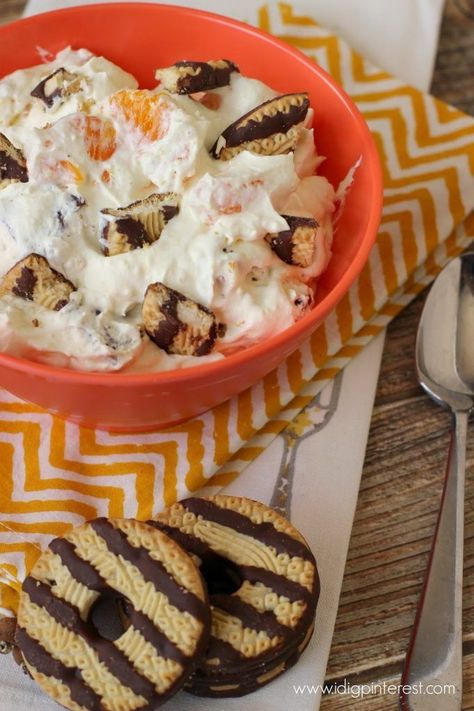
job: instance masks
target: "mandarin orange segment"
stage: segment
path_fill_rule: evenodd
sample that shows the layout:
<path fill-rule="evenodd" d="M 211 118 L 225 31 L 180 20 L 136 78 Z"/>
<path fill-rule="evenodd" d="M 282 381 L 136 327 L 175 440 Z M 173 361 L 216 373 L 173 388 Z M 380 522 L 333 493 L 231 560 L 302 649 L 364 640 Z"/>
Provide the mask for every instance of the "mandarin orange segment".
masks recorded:
<path fill-rule="evenodd" d="M 146 90 L 122 90 L 112 95 L 110 100 L 113 106 L 119 109 L 127 121 L 142 132 L 143 135 L 150 140 L 155 141 L 162 137 L 166 131 L 165 118 L 167 103 L 162 94 L 153 94 Z"/>
<path fill-rule="evenodd" d="M 76 184 L 81 184 L 84 180 L 84 176 L 82 172 L 78 166 L 70 161 L 66 160 L 60 160 L 59 164 L 62 174 L 69 183 L 68 177 L 72 179 Z"/>
<path fill-rule="evenodd" d="M 96 161 L 103 161 L 108 159 L 112 156 L 116 149 L 116 132 L 113 123 L 109 120 L 103 120 L 98 117 L 87 115 L 84 120 L 85 124 L 84 129 L 84 138 L 87 152 L 90 158 Z"/>
<path fill-rule="evenodd" d="M 222 97 L 218 94 L 211 92 L 202 92 L 202 95 L 194 94 L 193 98 L 208 109 L 215 111 L 219 109 L 221 105 L 222 101 Z"/>

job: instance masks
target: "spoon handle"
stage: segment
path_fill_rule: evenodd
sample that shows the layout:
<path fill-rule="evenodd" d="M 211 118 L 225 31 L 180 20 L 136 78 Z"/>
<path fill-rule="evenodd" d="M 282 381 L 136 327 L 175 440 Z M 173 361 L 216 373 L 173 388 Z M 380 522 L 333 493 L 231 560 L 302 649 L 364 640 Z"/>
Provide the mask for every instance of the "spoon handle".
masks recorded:
<path fill-rule="evenodd" d="M 462 599 L 465 465 L 468 417 L 468 412 L 453 412 L 453 420 L 446 475 L 437 523 L 427 569 L 403 672 L 399 706 L 403 711 L 460 711 L 462 699 Z M 439 686 L 447 685 L 441 690 Z"/>

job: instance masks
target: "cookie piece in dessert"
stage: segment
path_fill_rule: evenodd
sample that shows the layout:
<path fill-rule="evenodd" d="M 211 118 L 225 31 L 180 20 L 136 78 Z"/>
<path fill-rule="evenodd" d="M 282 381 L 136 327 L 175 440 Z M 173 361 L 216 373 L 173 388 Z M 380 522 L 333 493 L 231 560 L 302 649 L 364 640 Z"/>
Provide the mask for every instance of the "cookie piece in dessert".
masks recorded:
<path fill-rule="evenodd" d="M 313 262 L 316 245 L 316 239 L 319 226 L 318 222 L 314 218 L 285 215 L 281 215 L 289 225 L 289 229 L 266 235 L 265 239 L 269 244 L 271 248 L 280 259 L 288 264 L 304 268 L 309 266 Z"/>
<path fill-rule="evenodd" d="M 179 196 L 175 193 L 155 193 L 142 200 L 137 201 L 125 207 L 117 208 L 107 208 L 100 211 L 105 221 L 101 236 L 102 250 L 106 256 L 113 256 L 146 246 L 158 240 L 164 227 L 179 211 Z"/>
<path fill-rule="evenodd" d="M 205 588 L 199 572 L 192 560 L 175 542 L 155 528 L 135 520 L 98 518 L 71 530 L 63 537 L 54 539 L 42 554 L 25 580 L 20 595 L 16 640 L 28 670 L 44 691 L 68 709 L 103 711 L 117 709 L 122 711 L 155 708 L 181 687 L 202 655 L 208 641 L 209 611 Z"/>
<path fill-rule="evenodd" d="M 74 284 L 56 270 L 51 267 L 47 259 L 41 255 L 32 253 L 16 263 L 2 278 L 0 282 L 0 297 L 9 294 L 31 301 L 48 309 L 58 311 L 64 307 L 68 301 L 71 293 L 76 290 Z"/>
<path fill-rule="evenodd" d="M 218 326 L 215 316 L 212 311 L 182 294 L 158 282 L 149 285 L 145 294 L 142 310 L 143 323 L 146 331 L 151 340 L 158 346 L 170 354 L 201 356 L 208 354 L 212 349 L 218 334 Z"/>
<path fill-rule="evenodd" d="M 257 689 L 278 676 L 295 663 L 311 638 L 319 590 L 319 581 L 315 559 L 304 539 L 291 523 L 274 510 L 263 504 L 243 497 L 219 495 L 203 498 L 190 498 L 175 504 L 150 522 L 172 537 L 197 560 L 207 585 L 212 613 L 211 639 L 205 660 L 184 688 L 198 696 L 240 696 Z"/>
<path fill-rule="evenodd" d="M 294 149 L 299 135 L 299 129 L 306 117 L 309 107 L 309 99 L 307 93 L 293 93 L 279 96 L 264 102 L 253 109 L 228 126 L 217 139 L 211 150 L 213 157 L 222 160 L 229 160 L 242 151 L 246 150 L 263 155 L 274 155 L 287 153 Z"/>
<path fill-rule="evenodd" d="M 26 160 L 22 151 L 14 146 L 4 134 L 0 133 L 0 189 L 14 182 L 28 182 L 28 176 Z"/>
<path fill-rule="evenodd" d="M 32 97 L 37 98 L 43 102 L 47 108 L 51 108 L 61 104 L 68 96 L 79 91 L 80 87 L 81 77 L 61 67 L 46 77 L 38 83 L 30 93 Z"/>
<path fill-rule="evenodd" d="M 239 72 L 238 66 L 230 60 L 220 59 L 206 62 L 196 61 L 179 61 L 169 67 L 158 69 L 155 74 L 156 79 L 160 81 L 162 87 L 171 93 L 186 94 L 209 91 L 229 84 L 232 72 Z"/>

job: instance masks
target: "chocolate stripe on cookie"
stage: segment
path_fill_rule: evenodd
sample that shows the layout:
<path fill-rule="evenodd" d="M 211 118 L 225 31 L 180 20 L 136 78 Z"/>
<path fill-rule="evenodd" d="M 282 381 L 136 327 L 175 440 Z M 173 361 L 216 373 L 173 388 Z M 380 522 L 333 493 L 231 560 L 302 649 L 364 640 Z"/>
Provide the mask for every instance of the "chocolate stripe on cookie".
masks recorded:
<path fill-rule="evenodd" d="M 17 628 L 16 637 L 17 643 L 21 648 L 23 655 L 27 662 L 39 672 L 49 677 L 53 677 L 69 688 L 72 700 L 89 711 L 106 711 L 106 707 L 102 705 L 101 697 L 83 681 L 76 668 L 71 668 L 67 667 L 59 661 L 55 659 L 34 639 L 22 628 Z"/>
<path fill-rule="evenodd" d="M 81 558 L 76 552 L 75 546 L 68 540 L 61 538 L 56 538 L 49 544 L 49 548 L 60 557 L 62 564 L 66 567 L 73 578 L 87 587 L 98 592 L 102 592 L 110 588 L 102 577 L 91 564 Z"/>
<path fill-rule="evenodd" d="M 245 676 L 253 677 L 263 671 L 268 671 L 279 665 L 300 648 L 307 637 L 307 628 L 292 640 L 287 639 L 287 643 L 283 647 L 280 643 L 274 648 L 268 649 L 252 658 L 246 657 L 228 642 L 212 635 L 206 656 L 206 660 L 213 660 L 210 664 L 202 664 L 189 682 L 193 692 L 200 687 L 203 689 L 211 683 L 230 683 L 239 682 L 242 678 L 243 669 L 245 669 Z M 214 661 L 219 659 L 219 665 Z"/>
<path fill-rule="evenodd" d="M 131 603 L 127 602 L 125 606 L 125 612 L 134 629 L 140 632 L 147 642 L 149 642 L 159 653 L 164 659 L 171 659 L 181 664 L 186 660 L 186 655 L 163 633 L 156 627 L 146 615 L 139 611 L 134 609 Z"/>
<path fill-rule="evenodd" d="M 299 557 L 314 564 L 314 556 L 304 544 L 290 536 L 277 530 L 271 523 L 267 522 L 256 524 L 247 517 L 228 508 L 222 508 L 209 500 L 193 497 L 180 502 L 186 509 L 196 515 L 235 530 L 240 533 L 250 536 L 265 544 L 274 548 L 280 553 L 286 553 L 292 557 Z"/>
<path fill-rule="evenodd" d="M 170 603 L 182 612 L 187 612 L 195 617 L 205 624 L 208 619 L 209 613 L 206 604 L 190 591 L 181 587 L 161 562 L 150 557 L 148 551 L 133 546 L 129 543 L 126 535 L 121 530 L 117 529 L 104 518 L 99 518 L 90 522 L 90 526 L 105 542 L 109 550 L 116 555 L 123 558 L 136 566 L 146 581 L 151 582 L 157 590 L 166 595 Z"/>
<path fill-rule="evenodd" d="M 310 593 L 306 587 L 281 575 L 257 566 L 235 565 L 242 579 L 254 583 L 260 582 L 270 588 L 279 596 L 286 597 L 292 602 L 302 600 L 308 604 L 312 602 L 313 596 L 319 594 L 319 583 L 316 568 L 314 572 L 315 579 L 314 592 Z M 147 523 L 161 530 L 172 538 L 187 551 L 196 555 L 204 561 L 225 560 L 213 551 L 211 547 L 200 539 L 175 527 L 165 524 L 160 521 L 148 521 Z"/>
<path fill-rule="evenodd" d="M 210 600 L 211 605 L 220 609 L 235 617 L 239 618 L 243 626 L 258 631 L 264 631 L 270 638 L 277 637 L 284 637 L 288 636 L 290 630 L 278 621 L 272 611 L 265 611 L 261 612 L 236 596 L 222 595 L 218 594 L 216 595 L 211 595 Z"/>
<path fill-rule="evenodd" d="M 272 571 L 255 566 L 249 566 L 239 565 L 238 569 L 243 578 L 251 583 L 261 583 L 270 588 L 278 595 L 288 598 L 292 603 L 301 600 L 309 604 L 314 604 L 312 600 L 317 599 L 319 588 L 316 567 L 314 571 L 315 582 L 313 591 L 311 594 L 307 588 L 294 581 L 287 578 Z"/>
<path fill-rule="evenodd" d="M 311 639 L 314 628 L 312 624 L 297 645 L 285 648 L 284 653 L 269 660 L 265 653 L 256 664 L 247 667 L 247 661 L 243 657 L 226 660 L 224 656 L 226 649 L 226 642 L 216 647 L 217 657 L 224 662 L 228 661 L 233 665 L 234 673 L 222 673 L 221 665 L 211 665 L 201 668 L 192 678 L 187 690 L 196 695 L 201 696 L 228 697 L 247 694 L 257 689 L 292 666 L 299 658 Z M 222 651 L 222 656 L 218 653 Z"/>
<path fill-rule="evenodd" d="M 271 571 L 252 566 L 238 566 L 240 574 L 247 580 L 252 583 L 261 583 L 270 588 L 279 596 L 288 598 L 290 602 L 303 601 L 306 605 L 305 609 L 300 618 L 295 629 L 304 629 L 312 618 L 313 618 L 320 591 L 320 586 L 318 573 L 316 567 L 314 568 L 313 587 L 311 592 L 305 587 L 294 581 L 290 580 Z"/>
<path fill-rule="evenodd" d="M 308 615 L 313 608 L 319 594 L 319 581 L 316 567 L 314 571 L 314 578 L 313 591 L 309 592 L 306 587 L 279 574 L 261 567 L 240 565 L 234 564 L 242 580 L 247 580 L 251 583 L 261 583 L 275 592 L 278 596 L 287 598 L 290 602 L 303 601 L 307 606 Z M 158 528 L 171 537 L 186 550 L 198 556 L 205 563 L 219 560 L 224 561 L 222 557 L 215 553 L 209 545 L 192 534 L 183 532 L 178 528 L 159 521 L 149 521 L 148 523 Z M 187 502 L 183 501 L 182 506 Z M 303 617 L 306 618 L 306 611 Z"/>
<path fill-rule="evenodd" d="M 124 685 L 131 689 L 134 693 L 147 699 L 151 699 L 155 692 L 154 684 L 139 673 L 134 667 L 132 662 L 111 642 L 96 635 L 91 635 L 91 627 L 81 619 L 78 608 L 64 600 L 55 596 L 50 587 L 28 575 L 23 584 L 23 589 L 28 595 L 32 602 L 45 609 L 56 622 L 82 637 L 97 654 L 100 660 L 115 677 Z"/>
<path fill-rule="evenodd" d="M 217 658 L 221 661 L 235 661 L 242 660 L 243 655 L 229 643 L 212 635 L 210 639 L 206 655 L 206 659 L 210 659 Z"/>
<path fill-rule="evenodd" d="M 216 691 L 220 687 L 223 692 L 228 685 L 236 684 L 242 689 L 242 693 L 247 693 L 260 685 L 261 681 L 256 681 L 263 676 L 275 672 L 275 676 L 282 672 L 281 666 L 286 666 L 288 661 L 301 653 L 308 643 L 313 631 L 313 625 L 303 631 L 304 632 L 282 648 L 280 644 L 276 649 L 269 649 L 255 657 L 253 661 L 241 654 L 230 644 L 218 638 L 212 637 L 206 658 L 213 661 L 209 664 L 203 664 L 196 672 L 188 683 L 187 691 L 199 695 L 236 695 L 235 693 L 229 694 L 209 694 L 210 687 Z M 280 650 L 277 654 L 273 652 Z"/>
<path fill-rule="evenodd" d="M 150 520 L 146 523 L 158 529 L 174 540 L 183 548 L 188 552 L 196 555 L 203 559 L 211 556 L 215 557 L 216 555 L 210 546 L 191 534 L 186 533 L 175 527 L 162 523 L 161 521 Z"/>
<path fill-rule="evenodd" d="M 56 538 L 50 544 L 50 549 L 61 558 L 61 562 L 68 570 L 72 577 L 89 588 L 102 593 L 112 590 L 107 583 L 91 564 L 80 557 L 75 551 L 74 545 L 65 539 Z M 134 628 L 138 630 L 148 642 L 154 646 L 162 657 L 172 659 L 182 664 L 186 657 L 181 651 L 165 634 L 161 632 L 147 616 L 134 608 L 131 603 L 126 602 L 126 614 Z"/>

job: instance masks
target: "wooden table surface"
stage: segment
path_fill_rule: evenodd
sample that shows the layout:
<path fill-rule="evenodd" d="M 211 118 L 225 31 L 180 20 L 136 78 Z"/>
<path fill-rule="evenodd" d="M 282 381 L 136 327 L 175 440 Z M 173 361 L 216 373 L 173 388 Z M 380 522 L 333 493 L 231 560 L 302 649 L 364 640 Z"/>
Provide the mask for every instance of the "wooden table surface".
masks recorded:
<path fill-rule="evenodd" d="M 393 321 L 388 330 L 370 432 L 362 481 L 327 674 L 327 682 L 359 684 L 381 683 L 398 683 L 414 617 L 437 515 L 449 439 L 449 416 L 433 404 L 423 393 L 417 383 L 414 370 L 414 351 L 416 328 L 425 297 L 421 295 Z M 432 93 L 474 116 L 474 0 L 448 0 L 444 15 L 432 89 Z M 471 433 L 468 452 L 464 584 L 464 710 L 474 710 L 474 438 Z M 397 696 L 376 694 L 359 699 L 340 695 L 324 696 L 320 711 L 386 711 L 397 708 Z M 22 11 L 26 0 L 0 0 L 0 23 L 15 19 Z"/>

